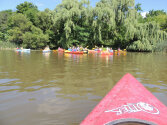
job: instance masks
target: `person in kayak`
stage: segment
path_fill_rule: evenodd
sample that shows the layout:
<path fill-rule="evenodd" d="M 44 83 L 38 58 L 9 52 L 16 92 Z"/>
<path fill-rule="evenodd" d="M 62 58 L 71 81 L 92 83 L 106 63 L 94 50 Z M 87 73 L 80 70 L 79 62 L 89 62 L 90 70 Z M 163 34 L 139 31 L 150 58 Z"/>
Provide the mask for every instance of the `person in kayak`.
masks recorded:
<path fill-rule="evenodd" d="M 44 50 L 50 50 L 49 46 L 46 46 Z M 60 47 L 59 46 L 59 48 L 60 48 Z"/>
<path fill-rule="evenodd" d="M 73 46 L 72 51 L 76 52 L 77 50 L 75 46 Z"/>
<path fill-rule="evenodd" d="M 111 47 L 109 50 L 110 53 L 113 53 L 113 49 Z"/>
<path fill-rule="evenodd" d="M 80 51 L 80 47 L 78 45 L 76 49 L 78 51 Z"/>
<path fill-rule="evenodd" d="M 72 50 L 71 46 L 68 50 L 68 51 L 72 51 Z"/>

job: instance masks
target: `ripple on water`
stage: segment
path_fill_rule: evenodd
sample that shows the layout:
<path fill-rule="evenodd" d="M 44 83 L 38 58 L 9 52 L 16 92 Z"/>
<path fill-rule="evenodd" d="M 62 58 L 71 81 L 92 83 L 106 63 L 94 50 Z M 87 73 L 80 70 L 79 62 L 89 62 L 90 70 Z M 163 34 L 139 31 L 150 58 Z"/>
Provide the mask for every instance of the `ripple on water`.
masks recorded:
<path fill-rule="evenodd" d="M 19 86 L 0 86 L 0 93 L 1 91 L 12 90 L 16 90 L 20 88 Z"/>
<path fill-rule="evenodd" d="M 123 75 L 129 72 L 134 76 L 159 99 L 167 105 L 167 79 L 166 75 L 167 71 L 167 55 L 156 54 L 158 55 L 142 53 L 129 53 L 125 56 L 120 55 L 108 56 L 104 56 L 102 57 L 94 54 L 88 55 L 76 55 L 55 53 L 43 54 L 39 51 L 32 51 L 29 55 L 21 54 L 17 54 L 13 51 L 9 52 L 10 51 L 0 52 L 0 117 L 0 123 L 3 121 L 7 123 L 3 125 L 28 125 L 30 124 L 34 125 L 38 124 L 43 125 L 57 125 L 66 124 L 68 125 L 79 124 L 85 117 L 115 84 L 121 79 Z M 10 121 L 10 124 L 6 122 Z"/>
<path fill-rule="evenodd" d="M 3 84 L 15 81 L 16 81 L 20 79 L 0 79 L 0 84 Z"/>

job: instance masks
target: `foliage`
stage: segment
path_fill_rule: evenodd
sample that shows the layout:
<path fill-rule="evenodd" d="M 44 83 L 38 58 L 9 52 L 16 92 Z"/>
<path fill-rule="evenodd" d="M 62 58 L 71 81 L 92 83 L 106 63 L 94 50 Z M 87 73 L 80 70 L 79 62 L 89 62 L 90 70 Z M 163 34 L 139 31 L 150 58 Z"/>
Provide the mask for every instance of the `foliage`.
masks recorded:
<path fill-rule="evenodd" d="M 167 21 L 167 13 L 163 10 L 155 10 L 157 11 L 152 10 L 151 11 L 150 10 L 148 14 L 146 14 L 146 18 L 144 20 L 143 18 L 143 23 L 150 22 L 155 22 L 159 24 L 161 29 L 164 31 L 166 31 Z"/>
<path fill-rule="evenodd" d="M 87 28 L 83 26 L 85 26 L 84 20 L 85 22 L 87 19 L 87 11 L 89 11 L 89 1 L 85 0 L 81 0 L 79 3 L 77 0 L 63 0 L 61 4 L 56 7 L 54 11 L 56 16 L 55 15 L 54 21 L 56 32 L 55 32 L 57 40 L 58 46 L 60 46 L 66 48 L 73 45 L 73 43 L 78 44 L 74 41 L 78 41 L 80 40 L 80 36 L 79 38 L 77 37 L 82 35 L 77 31 L 76 32 L 77 27 L 79 29 L 78 27 L 84 27 L 84 29 L 88 29 Z M 87 30 L 83 30 L 81 31 L 86 31 L 87 33 Z M 82 37 L 84 36 L 83 34 Z M 83 38 L 82 41 L 84 40 Z"/>
<path fill-rule="evenodd" d="M 16 45 L 10 42 L 4 42 L 0 41 L 0 49 L 5 49 L 3 48 L 8 49 L 12 49 L 18 47 Z"/>
<path fill-rule="evenodd" d="M 23 14 L 30 9 L 32 9 L 37 10 L 37 6 L 36 6 L 33 4 L 29 2 L 25 1 L 26 2 L 19 4 L 21 5 L 17 5 L 16 9 L 17 7 L 17 13 L 22 13 Z"/>
<path fill-rule="evenodd" d="M 142 51 L 147 52 L 152 51 L 152 46 L 147 39 L 143 39 L 143 41 L 137 40 L 139 41 L 136 41 L 131 45 L 128 47 L 129 50 L 134 51 L 139 51 L 144 52 Z"/>
<path fill-rule="evenodd" d="M 154 47 L 154 51 L 158 52 L 162 52 L 163 51 L 167 52 L 167 41 L 163 41 L 163 42 L 156 43 L 158 44 Z"/>
<path fill-rule="evenodd" d="M 167 32 L 167 17 L 165 21 L 161 26 L 163 28 L 161 29 Z"/>
<path fill-rule="evenodd" d="M 142 9 L 140 3 L 136 4 L 134 0 L 101 0 L 97 3 L 95 7 L 90 7 L 90 0 L 62 0 L 62 3 L 56 6 L 54 10 L 45 9 L 44 11 L 39 11 L 36 5 L 32 3 L 26 2 L 22 3 L 16 7 L 17 9 L 15 13 L 10 10 L 0 12 L 0 40 L 5 42 L 6 41 L 10 42 L 19 46 L 22 46 L 26 48 L 39 49 L 43 48 L 48 45 L 53 49 L 60 47 L 67 48 L 74 45 L 81 45 L 84 47 L 89 46 L 89 48 L 96 46 L 109 46 L 115 48 L 119 47 L 123 49 L 126 48 L 131 51 L 153 51 L 161 45 L 166 45 L 162 43 L 167 40 L 167 14 L 162 10 L 152 10 L 147 14 L 146 18 L 142 18 L 141 13 Z"/>
<path fill-rule="evenodd" d="M 12 15 L 12 10 L 7 10 L 5 11 L 1 11 L 0 14 L 0 40 L 7 41 L 8 37 L 7 31 L 9 28 L 7 22 L 8 22 L 8 18 Z"/>
<path fill-rule="evenodd" d="M 48 30 L 53 30 L 54 21 L 53 17 L 54 19 L 53 12 L 48 9 L 45 9 L 45 11 L 39 12 L 36 16 L 37 20 L 36 18 L 35 26 L 36 26 L 45 32 Z"/>
<path fill-rule="evenodd" d="M 49 40 L 48 35 L 44 35 L 42 30 L 41 29 L 34 26 L 32 24 L 23 14 L 16 14 L 12 16 L 9 21 L 9 27 L 12 27 L 10 28 L 12 29 L 8 30 L 9 36 L 9 41 L 14 43 L 18 45 L 20 45 L 26 48 L 31 48 L 35 49 L 37 48 L 41 48 L 47 45 L 48 40 L 48 38 Z"/>
<path fill-rule="evenodd" d="M 158 24 L 154 22 L 151 22 L 147 23 L 138 25 L 137 32 L 135 34 L 135 39 L 138 41 L 133 42 L 129 47 L 128 45 L 127 50 L 138 51 L 153 51 L 153 48 L 158 44 L 156 43 L 161 43 L 163 41 L 167 39 L 167 33 L 164 33 L 166 32 L 160 30 L 160 28 Z"/>
<path fill-rule="evenodd" d="M 162 15 L 166 15 L 166 12 L 163 10 L 150 10 L 148 14 L 146 14 L 146 17 L 152 17 Z"/>
<path fill-rule="evenodd" d="M 42 33 L 40 29 L 36 29 L 39 31 L 35 32 L 37 31 L 33 32 L 35 33 L 27 32 L 23 35 L 23 41 L 22 46 L 26 48 L 38 49 L 43 48 L 46 46 L 47 46 L 48 38 L 48 36 L 43 34 Z"/>
<path fill-rule="evenodd" d="M 135 5 L 135 8 L 138 12 L 143 11 L 141 7 L 141 4 L 139 3 Z"/>

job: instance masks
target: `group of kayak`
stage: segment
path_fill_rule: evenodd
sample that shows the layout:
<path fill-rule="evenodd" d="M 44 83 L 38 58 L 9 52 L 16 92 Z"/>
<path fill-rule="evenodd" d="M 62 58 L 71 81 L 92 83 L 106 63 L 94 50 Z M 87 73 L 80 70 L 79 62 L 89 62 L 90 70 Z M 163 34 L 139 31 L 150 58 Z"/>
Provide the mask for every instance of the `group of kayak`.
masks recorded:
<path fill-rule="evenodd" d="M 60 52 L 72 54 L 89 54 L 87 53 L 91 54 L 95 54 L 98 53 L 96 54 L 107 55 L 113 55 L 114 53 L 117 54 L 124 52 L 126 52 L 126 50 L 122 50 L 118 49 L 119 50 L 114 50 L 111 48 L 107 48 L 104 50 L 100 48 L 94 48 L 91 50 L 90 50 L 86 48 L 80 48 L 82 47 L 78 48 L 71 48 L 71 47 L 67 50 L 64 49 L 59 47 L 57 50 L 53 50 L 54 52 L 56 51 L 57 53 L 57 51 Z M 19 52 L 29 52 L 32 50 L 30 49 L 17 48 L 16 51 Z M 46 48 L 41 51 L 44 53 L 48 53 L 52 51 L 52 50 L 50 50 L 51 49 L 47 46 L 48 47 L 44 47 Z"/>
<path fill-rule="evenodd" d="M 74 48 L 75 49 L 70 48 L 67 50 L 60 48 L 58 48 L 58 52 L 63 52 L 71 54 L 84 54 L 88 53 L 88 49 L 82 49 L 82 50 Z"/>
<path fill-rule="evenodd" d="M 63 52 L 73 54 L 84 54 L 93 53 L 91 54 L 97 53 L 103 55 L 114 55 L 112 54 L 117 53 L 126 52 L 126 50 L 122 50 L 118 49 L 119 50 L 114 50 L 111 48 L 106 48 L 106 50 L 103 50 L 98 48 L 90 50 L 89 50 L 86 48 L 82 49 L 76 48 L 70 48 L 67 50 L 66 50 L 62 48 L 58 48 L 57 52 L 58 51 L 59 52 Z"/>

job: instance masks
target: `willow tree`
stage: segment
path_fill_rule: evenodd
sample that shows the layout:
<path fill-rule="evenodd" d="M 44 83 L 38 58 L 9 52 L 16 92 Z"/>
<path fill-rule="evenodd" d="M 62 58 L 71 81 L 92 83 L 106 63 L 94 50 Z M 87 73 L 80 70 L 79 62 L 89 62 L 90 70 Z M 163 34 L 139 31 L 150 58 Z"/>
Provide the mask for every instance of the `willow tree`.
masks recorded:
<path fill-rule="evenodd" d="M 101 0 L 96 6 L 94 11 L 95 15 L 95 19 L 93 23 L 93 28 L 97 30 L 95 30 L 94 38 L 96 38 L 99 44 L 115 45 L 117 47 L 119 46 L 124 47 L 126 46 L 128 41 L 130 41 L 130 39 L 133 39 L 134 35 L 135 24 L 137 23 L 137 12 L 134 5 L 134 0 Z"/>
<path fill-rule="evenodd" d="M 159 24 L 155 22 L 150 22 L 146 23 L 143 24 L 143 23 L 138 24 L 136 30 L 135 34 L 135 38 L 133 42 L 130 46 L 128 46 L 127 50 L 138 51 L 153 51 L 159 43 L 160 43 L 167 40 L 167 34 L 166 32 L 161 30 Z"/>
<path fill-rule="evenodd" d="M 139 14 L 136 9 L 134 4 L 135 0 L 101 0 L 96 6 L 94 10 L 94 20 L 92 24 L 92 28 L 94 31 L 93 39 L 95 44 L 100 45 L 100 44 L 105 45 L 110 45 L 116 47 L 127 48 L 125 47 L 129 46 L 128 48 L 129 50 L 146 51 L 152 51 L 156 44 L 165 40 L 167 35 L 165 32 L 161 31 L 159 26 L 160 25 L 155 22 L 141 23 L 138 22 L 138 18 L 140 18 Z"/>
<path fill-rule="evenodd" d="M 161 30 L 159 23 L 158 23 L 154 21 L 149 21 L 151 22 L 139 23 L 136 25 L 136 29 L 134 33 L 134 38 L 132 42 L 127 48 L 128 50 L 137 51 L 152 51 L 156 49 L 158 45 L 159 44 L 160 44 L 165 41 L 167 41 L 167 34 L 166 32 Z"/>
<path fill-rule="evenodd" d="M 84 18 L 83 16 L 85 13 L 83 12 L 88 5 L 89 7 L 89 1 L 85 0 L 81 0 L 80 2 L 77 0 L 63 0 L 62 3 L 57 6 L 54 11 L 55 13 L 55 32 L 57 36 L 58 44 L 63 47 L 65 47 L 65 48 L 77 43 L 79 43 L 79 42 L 76 38 L 78 32 L 75 29 L 79 28 L 76 26 L 81 26 L 83 22 Z"/>

